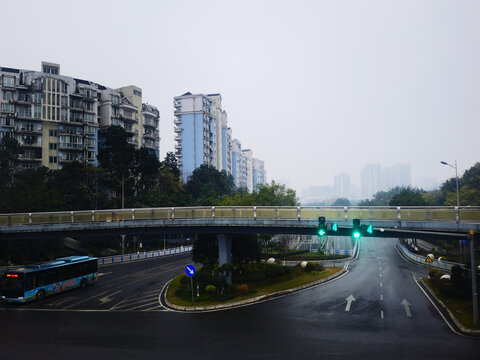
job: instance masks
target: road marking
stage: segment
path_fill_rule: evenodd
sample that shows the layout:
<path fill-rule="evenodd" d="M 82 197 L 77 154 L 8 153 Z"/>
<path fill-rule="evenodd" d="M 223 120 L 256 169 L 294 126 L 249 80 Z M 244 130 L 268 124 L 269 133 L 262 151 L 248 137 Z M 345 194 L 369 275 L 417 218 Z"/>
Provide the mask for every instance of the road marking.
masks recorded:
<path fill-rule="evenodd" d="M 99 278 L 101 276 L 107 275 L 113 273 L 111 272 L 108 272 L 104 273 L 98 273 Z"/>
<path fill-rule="evenodd" d="M 382 267 L 380 265 L 379 270 L 382 271 Z"/>
<path fill-rule="evenodd" d="M 383 287 L 383 283 L 381 281 L 380 283 L 380 287 Z"/>
<path fill-rule="evenodd" d="M 381 319 L 384 319 L 384 313 L 382 309 L 381 314 Z"/>
<path fill-rule="evenodd" d="M 382 274 L 380 273 L 379 277 L 380 275 L 380 278 L 382 278 Z"/>
<path fill-rule="evenodd" d="M 351 295 L 345 299 L 347 301 L 347 305 L 346 306 L 345 311 L 350 311 L 351 303 L 356 300 L 353 296 L 354 295 Z"/>
<path fill-rule="evenodd" d="M 383 301 L 383 294 L 380 295 L 380 300 Z"/>
<path fill-rule="evenodd" d="M 405 308 L 406 314 L 407 317 L 411 317 L 411 313 L 410 306 L 411 304 L 404 298 L 400 304 L 401 306 L 402 304 Z"/>
<path fill-rule="evenodd" d="M 99 301 L 103 304 L 104 304 L 113 300 L 113 299 L 109 297 L 112 296 L 113 296 L 123 291 L 121 290 L 120 290 L 116 292 L 99 299 Z"/>

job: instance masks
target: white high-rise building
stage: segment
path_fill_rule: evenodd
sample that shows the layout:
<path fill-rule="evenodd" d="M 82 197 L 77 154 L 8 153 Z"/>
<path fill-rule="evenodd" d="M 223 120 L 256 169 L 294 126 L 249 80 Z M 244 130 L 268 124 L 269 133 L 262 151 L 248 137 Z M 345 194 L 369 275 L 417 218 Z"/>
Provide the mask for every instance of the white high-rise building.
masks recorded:
<path fill-rule="evenodd" d="M 361 176 L 361 192 L 362 198 L 367 199 L 372 198 L 374 194 L 380 191 L 387 191 L 392 188 L 399 186 L 409 186 L 412 184 L 411 179 L 411 165 L 406 163 L 404 164 L 397 164 L 390 167 L 383 167 L 378 164 L 367 164 L 362 171 Z"/>

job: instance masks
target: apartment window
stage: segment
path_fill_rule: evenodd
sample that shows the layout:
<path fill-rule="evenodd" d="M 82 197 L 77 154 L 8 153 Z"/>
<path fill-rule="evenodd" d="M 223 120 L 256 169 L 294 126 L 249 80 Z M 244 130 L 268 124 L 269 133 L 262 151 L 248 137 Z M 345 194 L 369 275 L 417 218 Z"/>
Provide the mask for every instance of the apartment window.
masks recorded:
<path fill-rule="evenodd" d="M 120 122 L 119 119 L 113 119 L 113 125 L 118 126 L 120 126 Z"/>
<path fill-rule="evenodd" d="M 9 91 L 3 91 L 3 100 L 7 100 L 8 101 L 13 100 L 13 92 Z"/>
<path fill-rule="evenodd" d="M 58 75 L 58 67 L 44 65 L 43 67 L 43 71 L 44 73 Z"/>
<path fill-rule="evenodd" d="M 65 94 L 67 93 L 68 89 L 68 84 L 64 82 L 61 82 L 60 89 L 61 87 L 61 92 Z"/>
<path fill-rule="evenodd" d="M 57 143 L 49 143 L 49 149 L 52 150 L 57 150 Z"/>
<path fill-rule="evenodd" d="M 86 126 L 85 128 L 86 134 L 90 135 L 94 135 L 94 127 L 90 126 Z"/>
<path fill-rule="evenodd" d="M 85 102 L 85 110 L 87 110 L 91 111 L 93 108 L 93 104 L 90 102 Z"/>
<path fill-rule="evenodd" d="M 53 137 L 57 137 L 58 135 L 58 131 L 56 130 L 49 130 L 49 136 Z"/>
<path fill-rule="evenodd" d="M 68 100 L 67 96 L 61 96 L 61 106 L 66 107 L 68 106 Z"/>
<path fill-rule="evenodd" d="M 118 111 L 117 108 L 112 108 L 112 116 L 117 116 L 118 115 Z"/>
<path fill-rule="evenodd" d="M 61 109 L 61 120 L 63 121 L 67 121 L 68 118 L 67 109 Z"/>
<path fill-rule="evenodd" d="M 14 105 L 12 104 L 2 103 L 2 112 L 11 113 L 15 112 L 14 111 Z"/>
<path fill-rule="evenodd" d="M 134 88 L 133 93 L 135 95 L 141 97 L 142 95 L 141 91 L 135 90 Z"/>
<path fill-rule="evenodd" d="M 49 162 L 52 163 L 57 163 L 58 161 L 57 157 L 55 156 L 50 156 L 49 158 Z"/>
<path fill-rule="evenodd" d="M 114 104 L 118 104 L 119 100 L 118 96 L 114 95 L 112 95 L 112 103 Z"/>
<path fill-rule="evenodd" d="M 129 111 L 124 111 L 124 117 L 131 119 L 133 115 L 133 113 Z"/>
<path fill-rule="evenodd" d="M 22 117 L 31 117 L 31 107 L 20 106 L 19 109 L 19 116 Z"/>
<path fill-rule="evenodd" d="M 3 81 L 2 83 L 4 87 L 14 87 L 15 83 L 15 78 L 13 77 L 5 76 L 3 77 Z"/>
<path fill-rule="evenodd" d="M 22 101 L 27 102 L 31 102 L 31 94 L 22 92 L 20 92 L 19 95 L 19 100 Z"/>
<path fill-rule="evenodd" d="M 95 115 L 86 113 L 84 116 L 85 120 L 88 122 L 94 122 L 94 116 Z"/>
<path fill-rule="evenodd" d="M 39 105 L 34 105 L 34 117 L 37 118 L 41 118 L 41 106 Z"/>
<path fill-rule="evenodd" d="M 33 102 L 39 104 L 41 103 L 42 95 L 41 93 L 34 93 L 33 96 Z"/>
<path fill-rule="evenodd" d="M 85 89 L 84 92 L 85 97 L 90 98 L 92 97 L 92 91 L 89 89 Z"/>

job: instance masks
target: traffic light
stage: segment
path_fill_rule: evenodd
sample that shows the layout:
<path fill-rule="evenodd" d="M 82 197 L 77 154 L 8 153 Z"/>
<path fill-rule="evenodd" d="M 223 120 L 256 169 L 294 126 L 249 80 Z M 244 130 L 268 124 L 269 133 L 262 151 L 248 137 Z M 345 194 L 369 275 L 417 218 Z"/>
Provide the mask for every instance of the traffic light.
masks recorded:
<path fill-rule="evenodd" d="M 359 239 L 361 236 L 360 220 L 358 219 L 353 219 L 352 235 L 355 239 Z"/>
<path fill-rule="evenodd" d="M 318 228 L 318 234 L 320 237 L 324 237 L 326 234 L 326 228 L 325 221 L 325 217 L 322 216 L 318 218 L 319 223 Z"/>
<path fill-rule="evenodd" d="M 372 234 L 373 234 L 373 227 L 370 223 L 367 228 L 367 233 Z"/>

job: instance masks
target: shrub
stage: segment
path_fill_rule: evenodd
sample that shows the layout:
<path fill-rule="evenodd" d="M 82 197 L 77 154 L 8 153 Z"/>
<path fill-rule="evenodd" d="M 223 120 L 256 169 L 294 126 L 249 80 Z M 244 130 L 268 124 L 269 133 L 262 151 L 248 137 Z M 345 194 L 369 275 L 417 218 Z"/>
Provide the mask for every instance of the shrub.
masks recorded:
<path fill-rule="evenodd" d="M 440 274 L 439 270 L 435 268 L 431 268 L 428 272 L 428 275 L 430 279 L 438 278 Z"/>
<path fill-rule="evenodd" d="M 306 273 L 307 272 L 311 272 L 315 270 L 316 268 L 316 267 L 315 263 L 311 262 L 308 262 L 305 268 Z"/>
<path fill-rule="evenodd" d="M 247 284 L 240 284 L 242 285 L 238 285 L 236 289 L 239 294 L 243 295 L 248 293 L 249 289 Z"/>
<path fill-rule="evenodd" d="M 188 279 L 189 278 L 185 275 L 183 275 L 180 279 L 180 284 L 185 285 L 189 282 Z"/>
<path fill-rule="evenodd" d="M 205 292 L 209 295 L 214 295 L 216 291 L 216 287 L 213 285 L 210 284 L 205 287 Z"/>

